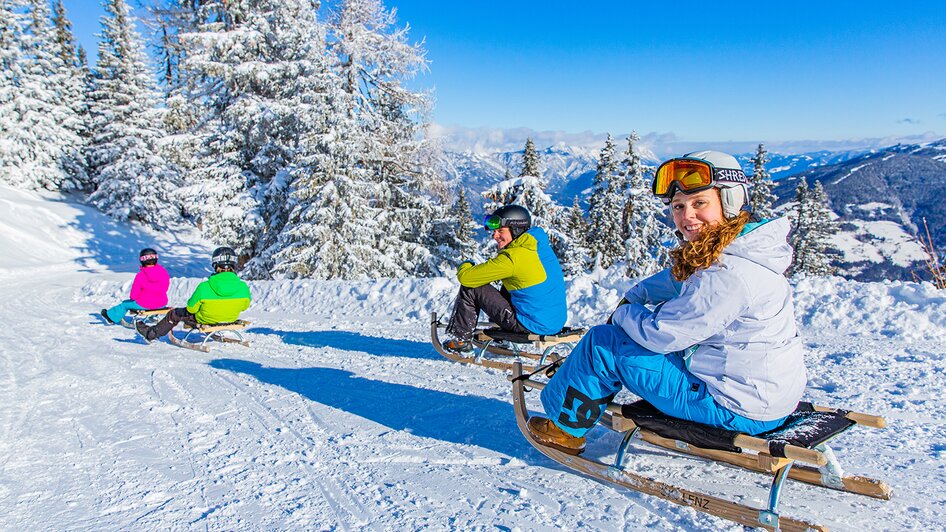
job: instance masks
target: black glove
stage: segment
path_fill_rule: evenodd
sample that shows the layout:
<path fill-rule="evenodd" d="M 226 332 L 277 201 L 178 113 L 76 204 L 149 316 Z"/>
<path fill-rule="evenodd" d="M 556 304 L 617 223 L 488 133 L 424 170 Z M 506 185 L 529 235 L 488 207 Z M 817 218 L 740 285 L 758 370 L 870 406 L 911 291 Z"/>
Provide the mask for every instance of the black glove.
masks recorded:
<path fill-rule="evenodd" d="M 630 303 L 627 299 L 622 297 L 621 301 L 620 301 L 615 309 L 615 312 L 620 306 Z M 609 317 L 606 322 L 606 324 L 612 324 L 612 319 L 614 312 L 613 310 L 610 316 L 609 314 Z"/>

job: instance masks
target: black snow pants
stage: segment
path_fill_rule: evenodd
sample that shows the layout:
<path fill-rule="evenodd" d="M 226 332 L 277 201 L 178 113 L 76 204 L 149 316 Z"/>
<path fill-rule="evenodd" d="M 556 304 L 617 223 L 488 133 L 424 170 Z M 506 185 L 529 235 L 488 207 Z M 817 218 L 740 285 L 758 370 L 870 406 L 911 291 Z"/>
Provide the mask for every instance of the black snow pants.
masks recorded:
<path fill-rule="evenodd" d="M 454 307 L 446 332 L 458 339 L 466 341 L 470 340 L 477 323 L 480 310 L 484 311 L 491 321 L 506 331 L 527 334 L 531 332 L 518 322 L 509 292 L 504 288 L 499 290 L 488 284 L 475 288 L 461 286 Z"/>
<path fill-rule="evenodd" d="M 197 327 L 198 324 L 194 315 L 188 312 L 186 308 L 175 308 L 166 314 L 156 325 L 151 328 L 155 338 L 162 337 L 172 330 L 179 322 L 183 322 L 191 327 Z"/>

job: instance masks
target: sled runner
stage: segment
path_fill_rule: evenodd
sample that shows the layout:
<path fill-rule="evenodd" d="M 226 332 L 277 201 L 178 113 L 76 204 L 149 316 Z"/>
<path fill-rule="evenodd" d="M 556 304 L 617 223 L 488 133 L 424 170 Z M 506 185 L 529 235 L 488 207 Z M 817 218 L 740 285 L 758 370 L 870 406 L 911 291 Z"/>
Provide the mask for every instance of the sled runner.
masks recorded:
<path fill-rule="evenodd" d="M 236 343 L 248 347 L 250 343 L 245 340 L 241 332 L 251 323 L 243 320 L 238 320 L 230 323 L 208 324 L 199 324 L 195 327 L 190 327 L 185 323 L 186 334 L 180 339 L 175 336 L 173 330 L 168 333 L 168 338 L 171 343 L 177 346 L 209 353 L 210 348 L 208 344 L 212 341 L 230 343 Z M 203 336 L 202 342 L 196 342 L 188 341 L 192 335 Z"/>
<path fill-rule="evenodd" d="M 123 318 L 119 323 L 126 328 L 135 329 L 135 324 L 140 321 L 145 323 L 147 325 L 152 326 L 158 322 L 168 312 L 173 309 L 170 307 L 163 307 L 163 308 L 144 310 L 129 310 L 128 313 L 131 317 L 130 322 L 127 317 Z"/>
<path fill-rule="evenodd" d="M 759 436 L 751 436 L 666 416 L 644 401 L 623 405 L 610 403 L 600 423 L 613 430 L 626 433 L 611 465 L 597 459 L 575 456 L 541 444 L 534 439 L 527 426 L 529 416 L 524 397 L 526 389 L 543 389 L 544 383 L 533 380 L 517 362 L 510 377 L 513 384 L 513 400 L 518 426 L 527 440 L 543 454 L 569 468 L 602 481 L 651 495 L 744 525 L 775 530 L 828 530 L 825 526 L 778 515 L 778 504 L 784 480 L 789 478 L 810 484 L 886 500 L 891 497 L 891 490 L 885 482 L 858 476 L 845 476 L 834 453 L 825 443 L 856 424 L 879 428 L 886 426 L 881 417 L 801 403 L 782 427 Z M 628 470 L 625 466 L 629 443 L 635 434 L 646 442 L 669 450 L 725 463 L 774 476 L 769 490 L 767 507 L 757 508 L 657 481 Z M 796 465 L 796 461 L 811 465 Z"/>
<path fill-rule="evenodd" d="M 447 325 L 440 322 L 436 313 L 431 314 L 431 337 L 434 348 L 447 359 L 464 364 L 470 364 L 508 371 L 513 370 L 513 361 L 521 358 L 530 362 L 523 366 L 528 371 L 534 369 L 532 362 L 537 361 L 539 367 L 547 361 L 555 361 L 565 357 L 585 333 L 587 329 L 567 327 L 555 335 L 540 335 L 529 333 L 514 333 L 502 330 L 494 324 L 487 322 L 478 323 L 472 338 L 475 349 L 470 354 L 459 353 L 445 348 L 439 338 L 439 329 L 445 329 Z M 512 358 L 505 360 L 488 357 L 489 354 Z"/>

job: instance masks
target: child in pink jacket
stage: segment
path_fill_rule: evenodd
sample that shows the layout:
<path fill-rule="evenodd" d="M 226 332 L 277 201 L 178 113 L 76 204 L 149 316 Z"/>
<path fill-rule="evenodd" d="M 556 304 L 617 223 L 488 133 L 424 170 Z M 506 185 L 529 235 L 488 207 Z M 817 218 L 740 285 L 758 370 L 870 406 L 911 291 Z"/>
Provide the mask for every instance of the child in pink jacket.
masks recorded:
<path fill-rule="evenodd" d="M 169 286 L 169 274 L 163 267 L 157 264 L 158 258 L 157 252 L 151 248 L 144 248 L 139 254 L 141 268 L 134 278 L 129 299 L 125 300 L 110 308 L 101 310 L 101 314 L 106 321 L 113 324 L 121 321 L 129 310 L 148 310 L 166 307 L 168 300 L 167 293 Z"/>

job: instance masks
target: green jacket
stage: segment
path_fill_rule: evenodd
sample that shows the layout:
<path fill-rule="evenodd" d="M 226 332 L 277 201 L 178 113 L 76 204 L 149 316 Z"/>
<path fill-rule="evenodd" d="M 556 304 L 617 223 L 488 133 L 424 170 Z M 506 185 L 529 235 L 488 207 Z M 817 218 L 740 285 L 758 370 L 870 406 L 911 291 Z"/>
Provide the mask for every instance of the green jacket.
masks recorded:
<path fill-rule="evenodd" d="M 221 272 L 211 275 L 208 280 L 200 283 L 187 303 L 187 311 L 195 315 L 197 322 L 205 324 L 228 323 L 236 321 L 240 313 L 250 306 L 251 297 L 248 285 L 232 272 Z"/>

